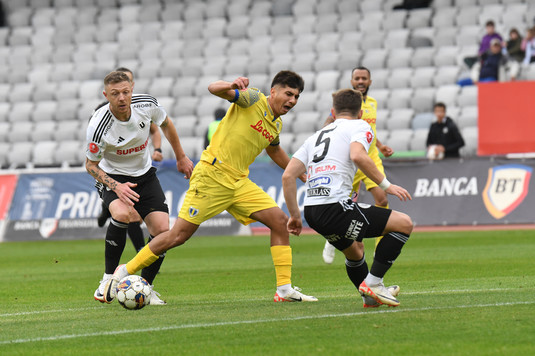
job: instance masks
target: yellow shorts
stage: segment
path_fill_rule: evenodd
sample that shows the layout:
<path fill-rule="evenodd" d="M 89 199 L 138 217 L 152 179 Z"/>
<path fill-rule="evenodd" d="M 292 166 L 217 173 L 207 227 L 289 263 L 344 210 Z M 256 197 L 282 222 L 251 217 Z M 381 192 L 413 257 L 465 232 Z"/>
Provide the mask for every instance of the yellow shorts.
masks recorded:
<path fill-rule="evenodd" d="M 278 206 L 272 198 L 248 178 L 238 179 L 233 178 L 215 166 L 201 160 L 196 166 L 190 180 L 190 185 L 179 213 L 179 217 L 187 221 L 197 225 L 226 210 L 242 224 L 247 225 L 255 221 L 249 216 L 258 211 Z"/>
<path fill-rule="evenodd" d="M 359 182 L 363 181 L 368 191 L 373 188 L 379 186 L 369 178 L 359 169 L 356 174 L 353 181 L 353 191 L 352 193 L 357 191 L 359 187 Z M 376 166 L 383 175 L 385 174 L 384 167 L 380 158 L 378 158 L 373 160 Z"/>

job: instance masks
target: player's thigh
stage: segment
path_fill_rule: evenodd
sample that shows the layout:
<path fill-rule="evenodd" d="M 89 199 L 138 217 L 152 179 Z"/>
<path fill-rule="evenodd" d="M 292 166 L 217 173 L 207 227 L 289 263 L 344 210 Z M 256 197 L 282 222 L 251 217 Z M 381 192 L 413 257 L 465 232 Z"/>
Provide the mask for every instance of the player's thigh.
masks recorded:
<path fill-rule="evenodd" d="M 167 205 L 165 202 L 166 198 L 160 183 L 156 175 L 156 169 L 151 169 L 147 174 L 147 178 L 137 184 L 139 185 L 133 189 L 140 195 L 139 201 L 135 203 L 134 207 L 137 211 L 142 219 L 145 219 L 148 214 L 156 211 L 168 214 L 169 210 Z"/>
<path fill-rule="evenodd" d="M 201 161 L 196 166 L 190 181 L 190 185 L 179 213 L 179 217 L 193 224 L 199 225 L 203 222 L 227 209 L 234 197 L 234 190 L 231 183 L 231 179 L 218 171 L 214 171 L 214 168 Z"/>
<path fill-rule="evenodd" d="M 248 178 L 239 182 L 234 195 L 232 203 L 226 210 L 237 219 L 242 224 L 246 225 L 256 221 L 252 216 L 254 213 L 272 208 L 278 208 L 278 206 L 272 198 L 253 182 Z M 277 211 L 278 215 L 273 218 L 280 217 L 280 212 Z M 286 216 L 283 212 L 282 214 L 286 219 Z"/>
<path fill-rule="evenodd" d="M 159 211 L 155 211 L 150 213 L 146 216 L 144 220 L 147 226 L 150 235 L 155 236 L 161 233 L 169 230 L 169 214 Z"/>

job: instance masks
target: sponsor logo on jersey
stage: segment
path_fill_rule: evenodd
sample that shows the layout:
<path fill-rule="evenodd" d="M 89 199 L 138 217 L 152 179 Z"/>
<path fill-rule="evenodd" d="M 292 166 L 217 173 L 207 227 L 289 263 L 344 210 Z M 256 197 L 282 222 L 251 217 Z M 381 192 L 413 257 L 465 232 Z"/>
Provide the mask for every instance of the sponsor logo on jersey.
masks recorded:
<path fill-rule="evenodd" d="M 484 203 L 488 211 L 494 218 L 499 219 L 507 215 L 516 209 L 522 202 L 528 193 L 529 183 L 533 168 L 527 166 L 514 164 L 510 165 L 497 166 L 489 169 L 488 179 L 482 195 Z"/>
<path fill-rule="evenodd" d="M 315 188 L 307 189 L 307 196 L 310 197 L 325 196 L 329 196 L 330 194 L 331 189 L 330 188 L 326 188 L 320 187 L 322 188 Z"/>
<path fill-rule="evenodd" d="M 149 103 L 141 103 L 137 104 L 134 104 L 133 107 L 136 108 L 144 108 L 149 107 L 153 104 Z"/>
<path fill-rule="evenodd" d="M 352 220 L 346 232 L 345 237 L 345 238 L 355 240 L 357 240 L 358 237 L 364 224 L 365 223 L 356 220 Z"/>
<path fill-rule="evenodd" d="M 314 172 L 317 173 L 322 172 L 335 171 L 336 169 L 336 165 L 323 165 L 325 166 L 320 166 L 315 168 Z"/>
<path fill-rule="evenodd" d="M 128 155 L 133 153 L 137 153 L 142 151 L 147 147 L 148 143 L 148 139 L 147 139 L 144 144 L 141 145 L 133 148 L 125 149 L 118 149 L 116 152 L 117 155 Z"/>
<path fill-rule="evenodd" d="M 371 143 L 373 139 L 373 134 L 369 131 L 367 132 L 366 133 L 366 138 L 368 143 Z"/>
<path fill-rule="evenodd" d="M 141 122 L 140 121 L 139 126 L 141 129 L 145 128 L 145 126 L 146 126 L 144 122 Z"/>
<path fill-rule="evenodd" d="M 308 185 L 309 183 L 310 188 L 315 188 L 319 186 L 323 186 L 330 185 L 332 181 L 332 180 L 330 177 L 326 176 L 321 176 L 309 180 Z"/>
<path fill-rule="evenodd" d="M 255 125 L 250 125 L 253 129 L 257 131 L 265 138 L 270 142 L 271 142 L 274 140 L 274 136 L 269 133 L 269 131 L 267 131 L 267 129 L 262 126 L 263 120 L 259 120 Z"/>
<path fill-rule="evenodd" d="M 118 141 L 118 143 L 120 143 L 124 141 L 125 139 L 123 137 L 119 136 Z"/>
<path fill-rule="evenodd" d="M 364 121 L 371 125 L 372 124 L 376 124 L 376 118 L 363 118 Z"/>
<path fill-rule="evenodd" d="M 98 145 L 92 142 L 89 145 L 89 151 L 94 154 L 98 152 L 99 150 Z"/>
<path fill-rule="evenodd" d="M 477 177 L 461 177 L 457 178 L 453 177 L 454 178 L 436 178 L 431 180 L 424 178 L 417 179 L 415 190 L 413 194 L 416 197 L 427 197 L 458 196 L 478 195 Z"/>
<path fill-rule="evenodd" d="M 198 215 L 199 211 L 199 210 L 191 206 L 190 206 L 188 210 L 188 213 L 191 218 L 192 218 Z"/>

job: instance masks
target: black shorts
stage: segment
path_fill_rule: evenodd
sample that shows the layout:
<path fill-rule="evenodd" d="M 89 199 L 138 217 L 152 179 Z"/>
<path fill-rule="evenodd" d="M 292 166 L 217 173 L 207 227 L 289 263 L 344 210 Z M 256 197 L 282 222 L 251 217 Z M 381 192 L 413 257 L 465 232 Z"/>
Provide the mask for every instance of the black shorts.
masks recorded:
<path fill-rule="evenodd" d="M 362 241 L 363 238 L 369 238 L 381 236 L 392 211 L 392 210 L 354 202 L 350 199 L 336 203 L 321 205 L 309 206 L 305 206 L 304 212 L 305 218 L 310 227 L 322 235 L 334 246 L 339 250 L 343 250 L 347 248 L 355 241 Z"/>
<path fill-rule="evenodd" d="M 109 174 L 110 177 L 121 183 L 129 182 L 138 184 L 137 186 L 131 189 L 138 193 L 140 197 L 138 202 L 135 203 L 134 207 L 139 214 L 144 219 L 150 212 L 159 211 L 169 213 L 168 207 L 165 202 L 166 198 L 156 174 L 156 167 L 152 167 L 144 175 L 137 177 Z M 99 191 L 99 194 L 103 201 L 107 208 L 110 203 L 118 198 L 115 192 L 112 191 L 107 188 L 101 183 L 97 182 L 96 186 Z"/>

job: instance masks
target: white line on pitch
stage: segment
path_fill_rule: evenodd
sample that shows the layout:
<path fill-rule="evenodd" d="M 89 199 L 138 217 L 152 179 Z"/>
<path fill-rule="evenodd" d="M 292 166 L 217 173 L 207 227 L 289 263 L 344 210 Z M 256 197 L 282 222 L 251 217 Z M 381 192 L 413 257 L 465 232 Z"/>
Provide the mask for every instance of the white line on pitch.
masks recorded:
<path fill-rule="evenodd" d="M 295 321 L 311 319 L 317 319 L 332 318 L 391 313 L 453 309 L 494 307 L 535 304 L 535 301 L 526 301 L 522 302 L 514 302 L 452 306 L 429 307 L 417 308 L 398 308 L 394 309 L 390 308 L 381 310 L 360 312 L 333 314 L 316 315 L 292 317 L 288 318 L 248 320 L 223 322 L 175 325 L 160 327 L 138 329 L 107 331 L 90 333 L 57 335 L 56 336 L 20 339 L 0 341 L 0 345 L 5 344 L 18 344 L 45 341 L 53 341 L 78 338 L 117 335 L 136 333 L 155 332 L 182 329 L 205 328 L 223 326 L 266 323 L 286 321 Z"/>
<path fill-rule="evenodd" d="M 488 289 L 470 289 L 446 290 L 402 292 L 403 295 L 415 295 L 438 294 L 463 293 L 494 292 L 499 292 L 517 290 L 521 289 L 524 290 L 528 290 L 532 288 L 490 288 Z M 8 313 L 0 314 L 0 317 L 7 317 L 29 315 L 39 314 L 73 312 L 87 310 L 91 310 L 102 309 L 102 307 L 97 307 L 73 308 L 66 309 L 44 310 L 40 310 L 24 312 Z M 181 302 L 185 305 L 190 305 L 228 303 L 228 300 L 191 301 L 185 300 Z M 335 299 L 341 297 L 349 297 L 354 296 L 357 294 L 345 293 L 340 294 L 323 296 L 321 295 L 316 295 L 322 299 Z M 247 301 L 255 302 L 256 301 L 270 301 L 266 298 L 248 298 Z M 237 301 L 233 298 L 233 302 Z"/>

